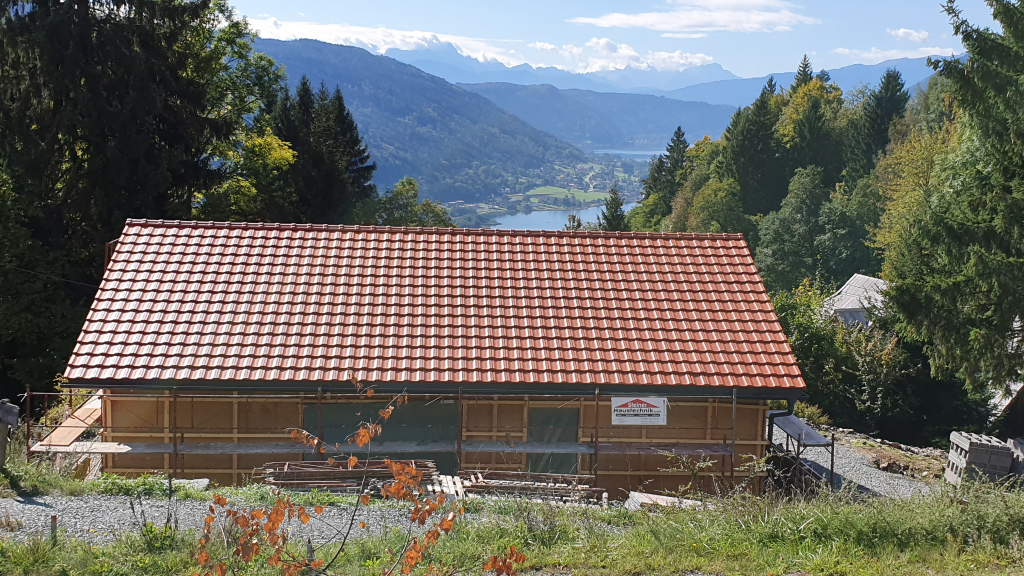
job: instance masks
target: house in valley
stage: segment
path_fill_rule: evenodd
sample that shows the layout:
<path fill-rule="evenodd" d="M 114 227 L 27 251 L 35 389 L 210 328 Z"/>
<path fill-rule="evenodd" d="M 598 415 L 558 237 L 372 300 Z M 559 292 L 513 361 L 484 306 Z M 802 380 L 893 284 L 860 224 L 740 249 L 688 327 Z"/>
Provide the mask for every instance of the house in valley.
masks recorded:
<path fill-rule="evenodd" d="M 596 483 L 618 496 L 628 489 L 676 489 L 693 477 L 672 467 L 671 455 L 714 462 L 700 473 L 705 484 L 712 474 L 737 482 L 745 476 L 739 465 L 765 455 L 768 400 L 793 400 L 805 393 L 805 384 L 742 235 L 433 229 L 280 224 L 129 220 L 115 247 L 65 374 L 69 387 L 96 393 L 100 435 L 94 442 L 68 438 L 65 449 L 102 453 L 104 470 L 115 473 L 172 472 L 181 477 L 209 477 L 222 484 L 238 484 L 264 462 L 323 458 L 290 439 L 290 429 L 301 428 L 329 443 L 341 443 L 393 395 L 409 394 L 362 455 L 431 458 L 441 470 L 479 469 L 596 474 Z M 372 398 L 356 392 L 351 375 L 376 392 Z"/>

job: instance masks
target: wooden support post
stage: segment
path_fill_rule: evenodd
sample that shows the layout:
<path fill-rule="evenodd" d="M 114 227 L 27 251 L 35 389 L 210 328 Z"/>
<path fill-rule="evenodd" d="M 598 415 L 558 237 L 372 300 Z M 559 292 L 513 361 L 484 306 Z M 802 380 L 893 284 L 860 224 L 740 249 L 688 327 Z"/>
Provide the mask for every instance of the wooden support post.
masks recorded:
<path fill-rule="evenodd" d="M 599 407 L 600 403 L 599 388 L 595 388 L 594 402 L 595 412 L 594 435 L 594 446 L 592 466 L 592 473 L 595 477 L 595 486 L 596 482 L 598 461 L 600 436 L 600 411 Z"/>
<path fill-rule="evenodd" d="M 457 446 L 457 472 L 462 470 L 463 462 L 463 455 L 462 448 L 464 425 L 463 390 L 460 386 L 459 391 L 458 404 L 458 423 Z"/>
<path fill-rule="evenodd" d="M 171 422 L 170 426 L 173 443 L 172 448 L 172 466 L 169 472 L 169 484 L 172 483 L 178 467 L 178 440 L 177 427 L 178 405 L 178 398 L 176 388 L 172 392 Z"/>
<path fill-rule="evenodd" d="M 31 459 L 32 433 L 31 394 L 31 388 L 26 384 L 25 402 L 26 408 L 25 412 L 26 422 L 26 461 L 30 463 Z"/>
<path fill-rule="evenodd" d="M 324 439 L 322 425 L 322 388 L 318 388 L 317 395 L 317 438 L 322 443 Z M 323 460 L 323 453 L 317 450 L 317 460 Z"/>
<path fill-rule="evenodd" d="M 730 459 L 730 465 L 732 469 L 731 476 L 734 475 L 736 452 L 737 417 L 737 389 L 733 387 L 732 400 L 732 455 Z"/>

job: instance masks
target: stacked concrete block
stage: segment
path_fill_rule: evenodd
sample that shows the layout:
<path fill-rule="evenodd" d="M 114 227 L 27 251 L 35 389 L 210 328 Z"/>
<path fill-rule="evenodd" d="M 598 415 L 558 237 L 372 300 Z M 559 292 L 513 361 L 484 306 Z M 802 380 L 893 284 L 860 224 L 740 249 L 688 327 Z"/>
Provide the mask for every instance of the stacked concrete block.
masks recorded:
<path fill-rule="evenodd" d="M 948 461 L 945 472 L 945 477 L 948 482 L 959 485 L 963 479 L 976 480 L 984 478 L 993 481 L 1002 479 L 1009 473 L 1013 455 L 1009 445 L 995 437 L 965 432 L 952 432 L 950 436 L 951 443 Z"/>
<path fill-rule="evenodd" d="M 1010 470 L 1010 474 L 1024 475 L 1024 438 L 1019 438 L 1017 439 L 1008 439 L 1007 442 L 1012 454 L 1012 460 Z"/>

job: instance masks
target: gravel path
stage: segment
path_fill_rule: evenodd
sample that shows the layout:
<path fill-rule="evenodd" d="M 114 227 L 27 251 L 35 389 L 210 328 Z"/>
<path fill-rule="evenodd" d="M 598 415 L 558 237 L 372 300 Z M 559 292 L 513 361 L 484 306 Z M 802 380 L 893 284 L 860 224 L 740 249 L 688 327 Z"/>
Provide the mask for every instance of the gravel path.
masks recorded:
<path fill-rule="evenodd" d="M 837 440 L 835 448 L 835 487 L 839 489 L 848 484 L 852 484 L 855 489 L 870 494 L 891 497 L 904 498 L 930 491 L 931 487 L 928 483 L 880 470 L 874 466 L 863 456 L 854 451 L 850 446 L 842 444 Z M 830 454 L 827 448 L 816 447 L 803 449 L 802 457 L 813 469 L 827 478 L 829 474 Z M 776 438 L 783 438 L 785 433 L 776 427 Z"/>
<path fill-rule="evenodd" d="M 56 514 L 58 518 L 58 528 L 69 537 L 97 543 L 110 542 L 119 532 L 139 530 L 144 521 L 136 500 L 134 513 L 127 497 L 93 495 L 76 497 L 44 496 L 36 498 L 0 498 L 0 520 L 8 516 L 23 523 L 23 528 L 10 534 L 11 539 L 23 540 L 49 533 L 51 515 Z M 294 520 L 290 525 L 291 539 L 311 536 L 315 544 L 332 540 L 338 528 L 347 527 L 352 511 L 351 506 L 329 506 L 305 526 Z M 407 528 L 408 511 L 402 507 L 374 502 L 370 507 L 360 507 L 357 513 L 353 536 L 377 534 L 390 527 Z M 209 503 L 197 500 L 175 500 L 174 511 L 179 529 L 201 529 L 208 513 Z M 167 501 L 159 499 L 143 499 L 144 519 L 162 526 L 167 518 Z M 359 522 L 366 522 L 366 529 L 359 528 Z M 7 536 L 0 532 L 0 538 Z"/>

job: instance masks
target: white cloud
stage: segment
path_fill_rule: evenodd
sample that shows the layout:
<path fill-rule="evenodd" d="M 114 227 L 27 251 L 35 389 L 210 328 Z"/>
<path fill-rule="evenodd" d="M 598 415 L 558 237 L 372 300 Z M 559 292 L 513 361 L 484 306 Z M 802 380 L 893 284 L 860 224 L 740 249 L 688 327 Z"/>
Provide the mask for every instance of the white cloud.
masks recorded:
<path fill-rule="evenodd" d="M 954 55 L 955 51 L 950 48 L 924 47 L 912 50 L 883 50 L 873 47 L 869 51 L 840 48 L 834 49 L 832 53 L 852 57 L 857 63 L 874 64 L 888 60 L 903 58 L 919 58 L 929 56 L 947 56 Z"/>
<path fill-rule="evenodd" d="M 421 31 L 412 31 L 307 22 L 283 21 L 270 17 L 265 19 L 250 19 L 249 23 L 261 37 L 282 40 L 306 38 L 337 44 L 360 47 L 379 54 L 384 54 L 393 49 L 408 50 L 442 49 L 451 46 L 460 54 L 483 62 L 496 61 L 510 67 L 525 63 L 535 66 L 543 65 L 537 60 L 531 60 L 530 55 L 495 46 L 493 41 Z M 681 52 L 649 52 L 644 56 L 627 44 L 618 44 L 607 38 L 594 38 L 582 46 L 567 44 L 561 46 L 541 41 L 530 43 L 527 48 L 555 57 L 560 61 L 552 65 L 565 70 L 581 73 L 624 69 L 628 67 L 637 69 L 678 70 L 711 62 L 713 57 L 703 54 L 693 54 Z"/>
<path fill-rule="evenodd" d="M 660 35 L 667 38 L 694 39 L 703 38 L 709 36 L 705 33 L 664 33 Z"/>
<path fill-rule="evenodd" d="M 887 32 L 898 39 L 903 40 L 907 40 L 918 43 L 927 41 L 929 37 L 929 33 L 926 31 L 920 31 L 904 28 L 898 29 L 887 29 Z"/>
<path fill-rule="evenodd" d="M 359 47 L 384 55 L 389 49 L 416 50 L 453 46 L 461 55 L 471 57 L 482 62 L 497 61 L 508 66 L 518 65 L 525 62 L 509 50 L 494 46 L 486 40 L 421 31 L 411 31 L 332 24 L 320 24 L 312 22 L 282 21 L 272 17 L 265 19 L 250 19 L 249 23 L 261 37 L 280 40 L 315 39 L 330 43 Z"/>
<path fill-rule="evenodd" d="M 679 6 L 665 11 L 630 14 L 612 13 L 597 17 L 578 17 L 568 20 L 574 23 L 595 25 L 600 27 L 643 28 L 672 33 L 724 31 L 735 32 L 774 32 L 791 30 L 794 25 L 818 23 L 816 19 L 795 12 L 797 5 L 781 0 L 676 0 L 673 4 Z"/>
<path fill-rule="evenodd" d="M 582 55 L 583 49 L 570 44 L 566 44 L 561 47 L 545 42 L 535 42 L 527 46 L 542 51 L 558 55 L 567 60 L 579 60 Z"/>
<path fill-rule="evenodd" d="M 710 63 L 714 58 L 704 54 L 691 54 L 680 51 L 672 52 L 649 52 L 644 56 L 627 44 L 618 44 L 608 38 L 598 38 L 594 37 L 579 49 L 576 66 L 568 68 L 575 72 L 583 73 L 633 68 L 642 70 L 655 69 L 665 71 L 681 70 L 690 67 Z"/>

